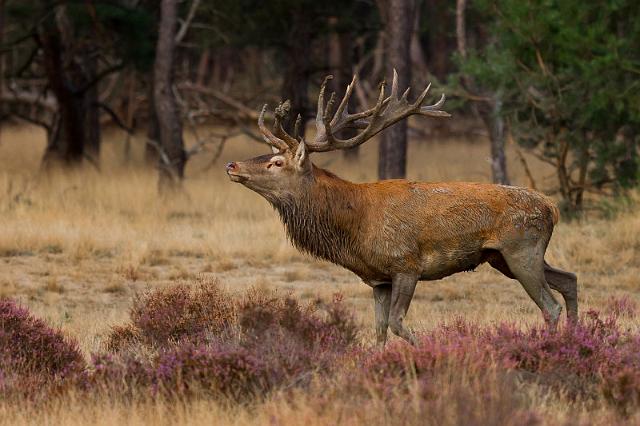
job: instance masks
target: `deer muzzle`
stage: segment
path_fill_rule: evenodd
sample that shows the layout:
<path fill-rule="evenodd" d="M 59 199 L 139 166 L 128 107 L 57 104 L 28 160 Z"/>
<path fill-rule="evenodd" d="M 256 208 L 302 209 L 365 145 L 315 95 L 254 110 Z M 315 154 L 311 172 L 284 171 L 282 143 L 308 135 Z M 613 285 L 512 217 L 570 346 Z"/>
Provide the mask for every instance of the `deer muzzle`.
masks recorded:
<path fill-rule="evenodd" d="M 226 171 L 231 181 L 236 182 L 243 182 L 249 180 L 248 176 L 244 175 L 245 174 L 240 173 L 240 166 L 235 162 L 230 162 L 226 164 Z"/>

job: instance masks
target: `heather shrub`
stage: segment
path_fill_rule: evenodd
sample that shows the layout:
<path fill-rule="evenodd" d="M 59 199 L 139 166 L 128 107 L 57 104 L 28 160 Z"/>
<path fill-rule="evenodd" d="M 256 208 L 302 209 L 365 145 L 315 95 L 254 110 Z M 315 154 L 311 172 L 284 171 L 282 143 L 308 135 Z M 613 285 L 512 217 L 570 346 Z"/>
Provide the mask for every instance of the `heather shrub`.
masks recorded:
<path fill-rule="evenodd" d="M 321 349 L 334 345 L 345 347 L 355 344 L 357 340 L 358 328 L 350 311 L 344 306 L 341 295 L 334 295 L 333 301 L 328 304 L 318 301 L 303 306 L 295 299 L 289 296 L 281 297 L 274 293 L 250 291 L 242 300 L 238 309 L 239 324 L 244 339 L 250 341 L 259 340 L 274 334 L 285 336 L 289 339 L 296 340 L 308 348 Z"/>
<path fill-rule="evenodd" d="M 50 396 L 52 391 L 71 388 L 87 396 L 106 396 L 129 401 L 138 398 L 211 398 L 234 402 L 249 402 L 279 390 L 285 398 L 300 391 L 332 390 L 316 396 L 318 405 L 334 403 L 336 398 L 360 405 L 374 401 L 384 405 L 391 418 L 412 423 L 429 416 L 433 424 L 536 424 L 540 419 L 529 407 L 523 388 L 532 384 L 596 406 L 602 403 L 615 407 L 623 416 L 633 413 L 640 405 L 640 333 L 621 330 L 616 319 L 630 314 L 629 303 L 617 299 L 604 320 L 595 312 L 586 313 L 577 323 L 551 332 L 543 325 L 524 329 L 513 324 L 504 323 L 486 327 L 458 319 L 420 334 L 415 348 L 393 337 L 384 350 L 360 346 L 357 323 L 339 295 L 327 304 L 320 301 L 304 304 L 289 295 L 253 289 L 238 295 L 225 292 L 213 281 L 199 281 L 191 286 L 184 284 L 147 293 L 135 299 L 129 323 L 114 328 L 108 337 L 108 352 L 94 354 L 87 368 L 76 344 L 11 301 L 0 299 L 0 391 L 4 395 Z M 410 399 L 412 409 L 405 410 Z"/>
<path fill-rule="evenodd" d="M 429 393 L 435 376 L 442 370 L 457 369 L 473 374 L 495 367 L 492 352 L 488 351 L 483 342 L 483 330 L 459 319 L 449 325 L 443 324 L 430 331 L 418 336 L 418 342 L 415 348 L 402 341 L 391 342 L 384 351 L 372 351 L 365 356 L 360 374 L 353 382 L 356 386 L 375 391 L 378 396 L 388 399 L 399 392 L 417 392 L 426 397 Z"/>
<path fill-rule="evenodd" d="M 487 362 L 483 369 L 476 370 L 465 363 L 465 358 L 456 356 L 457 362 L 448 362 L 445 357 L 440 360 L 433 360 L 434 367 L 422 371 L 412 359 L 413 355 L 422 355 L 419 349 L 393 342 L 386 351 L 374 351 L 363 353 L 361 360 L 365 361 L 347 374 L 341 374 L 337 382 L 330 386 L 322 387 L 315 398 L 318 413 L 332 408 L 338 400 L 349 412 L 349 407 L 359 407 L 365 414 L 358 417 L 358 423 L 369 424 L 436 425 L 535 425 L 541 423 L 541 418 L 530 406 L 530 402 L 516 375 L 496 363 Z M 367 418 L 368 411 L 375 413 L 375 417 Z"/>
<path fill-rule="evenodd" d="M 616 346 L 616 351 L 609 360 L 608 364 L 601 368 L 599 372 L 601 377 L 601 391 L 606 401 L 613 405 L 623 414 L 630 414 L 632 409 L 638 409 L 640 406 L 640 335 L 628 333 L 621 336 Z"/>
<path fill-rule="evenodd" d="M 35 397 L 53 388 L 62 386 L 67 382 L 80 380 L 84 373 L 85 363 L 76 342 L 64 336 L 61 332 L 50 327 L 43 321 L 32 316 L 27 309 L 8 299 L 0 299 L 0 394 L 11 395 L 22 395 Z"/>
<path fill-rule="evenodd" d="M 196 343 L 224 333 L 235 321 L 235 304 L 233 298 L 219 286 L 215 280 L 202 278 L 195 285 L 181 284 L 161 289 L 157 289 L 136 297 L 130 312 L 130 323 L 124 326 L 115 327 L 106 342 L 107 350 L 116 351 L 131 345 L 139 344 L 156 347 L 161 347 L 183 341 Z"/>
<path fill-rule="evenodd" d="M 506 326 L 498 327 L 489 341 L 498 358 L 513 363 L 513 369 L 530 373 L 525 377 L 551 387 L 563 390 L 567 396 L 587 398 L 591 400 L 601 399 L 615 406 L 625 415 L 632 406 L 637 408 L 640 397 L 640 335 L 629 331 L 621 331 L 617 323 L 617 313 L 602 320 L 596 312 L 588 312 L 578 324 L 562 328 L 555 333 L 542 328 L 534 328 L 525 332 Z"/>
<path fill-rule="evenodd" d="M 106 393 L 127 399 L 134 397 L 141 397 L 153 396 L 148 394 L 147 390 L 155 383 L 154 377 L 155 375 L 152 366 L 147 359 L 142 359 L 130 353 L 116 355 L 110 354 L 93 354 L 90 361 L 91 372 L 86 383 L 85 390 L 90 393 L 95 392 L 101 392 Z"/>
<path fill-rule="evenodd" d="M 640 370 L 637 366 L 633 367 L 629 366 L 623 366 L 619 368 L 609 369 L 603 370 L 601 389 L 602 394 L 606 401 L 613 405 L 624 415 L 629 415 L 634 407 L 636 410 L 640 404 Z M 640 350 L 640 347 L 635 348 Z"/>
<path fill-rule="evenodd" d="M 284 386 L 301 386 L 308 383 L 315 372 L 321 371 L 325 374 L 340 366 L 339 359 L 356 346 L 358 328 L 351 313 L 337 295 L 331 303 L 317 302 L 303 305 L 293 298 L 276 292 L 251 289 L 242 295 L 232 295 L 222 290 L 215 281 L 198 281 L 194 287 L 183 284 L 150 292 L 136 299 L 131 310 L 131 320 L 128 324 L 113 328 L 106 342 L 112 356 L 94 356 L 93 367 L 96 372 L 92 383 L 98 387 L 123 387 L 124 393 L 130 393 L 134 381 L 138 387 L 145 387 L 153 394 L 189 396 L 197 394 L 236 399 L 244 399 L 266 394 L 272 389 Z"/>
<path fill-rule="evenodd" d="M 290 297 L 277 297 L 273 294 L 249 292 L 241 304 L 238 315 L 242 338 L 242 345 L 265 361 L 268 366 L 270 381 L 273 386 L 294 383 L 301 385 L 308 383 L 314 372 L 322 371 L 325 375 L 340 365 L 340 360 L 356 347 L 357 343 L 358 328 L 351 312 L 343 305 L 341 296 L 336 295 L 331 303 L 327 304 L 320 302 L 303 306 L 296 300 Z"/>
<path fill-rule="evenodd" d="M 593 401 L 602 400 L 617 406 L 624 412 L 638 405 L 640 393 L 640 336 L 629 332 L 621 332 L 614 315 L 602 320 L 596 313 L 590 312 L 574 326 L 561 327 L 556 333 L 543 326 L 523 330 L 512 324 L 504 324 L 483 328 L 459 320 L 450 325 L 442 325 L 420 336 L 418 344 L 415 348 L 398 341 L 390 344 L 385 351 L 372 351 L 365 354 L 361 363 L 361 369 L 352 374 L 351 385 L 355 392 L 361 390 L 372 391 L 380 397 L 390 399 L 400 392 L 409 392 L 429 398 L 434 378 L 443 370 L 452 369 L 472 375 L 478 375 L 493 369 L 508 372 L 519 381 L 527 383 L 531 382 L 560 392 L 570 398 L 581 398 Z"/>
<path fill-rule="evenodd" d="M 246 399 L 256 395 L 262 394 L 270 389 L 270 384 L 265 361 L 250 353 L 247 349 L 234 345 L 199 345 L 187 344 L 162 353 L 155 366 L 155 377 L 158 389 L 167 395 L 191 396 L 195 394 L 202 395 L 222 396 L 235 401 Z"/>

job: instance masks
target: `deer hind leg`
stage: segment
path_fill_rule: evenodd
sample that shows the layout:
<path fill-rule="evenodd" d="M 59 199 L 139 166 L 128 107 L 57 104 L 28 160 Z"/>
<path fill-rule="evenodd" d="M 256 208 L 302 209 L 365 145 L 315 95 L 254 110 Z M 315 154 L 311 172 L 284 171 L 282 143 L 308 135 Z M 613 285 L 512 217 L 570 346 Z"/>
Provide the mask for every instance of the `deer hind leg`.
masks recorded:
<path fill-rule="evenodd" d="M 554 297 L 545 278 L 544 257 L 544 248 L 539 246 L 528 249 L 520 249 L 516 251 L 505 250 L 501 252 L 510 270 L 515 277 L 521 284 L 527 293 L 541 310 L 546 320 L 551 328 L 555 329 L 562 309 L 561 305 Z"/>
<path fill-rule="evenodd" d="M 389 327 L 393 333 L 415 346 L 415 339 L 411 332 L 404 327 L 403 322 L 409 308 L 415 289 L 417 282 L 417 277 L 412 275 L 402 274 L 395 275 L 392 281 L 391 298 L 389 318 Z"/>
<path fill-rule="evenodd" d="M 375 315 L 376 337 L 377 344 L 381 347 L 384 347 L 387 339 L 387 332 L 389 324 L 389 318 L 391 303 L 392 291 L 392 287 L 390 283 L 380 284 L 373 287 L 373 293 L 375 305 Z"/>
<path fill-rule="evenodd" d="M 551 266 L 544 261 L 544 271 L 545 277 L 551 289 L 555 290 L 561 293 L 565 302 L 567 311 L 567 319 L 572 322 L 577 321 L 578 317 L 577 283 L 577 278 L 575 274 L 558 269 Z"/>

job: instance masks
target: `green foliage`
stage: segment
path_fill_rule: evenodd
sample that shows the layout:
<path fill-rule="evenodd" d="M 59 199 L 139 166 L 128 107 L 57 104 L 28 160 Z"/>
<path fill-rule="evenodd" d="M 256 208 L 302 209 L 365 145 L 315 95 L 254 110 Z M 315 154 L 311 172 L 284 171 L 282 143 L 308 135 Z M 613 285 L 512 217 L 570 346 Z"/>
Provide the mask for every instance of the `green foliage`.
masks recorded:
<path fill-rule="evenodd" d="M 315 38 L 325 35 L 329 30 L 329 17 L 337 17 L 337 31 L 353 31 L 357 33 L 364 31 L 371 25 L 376 25 L 377 15 L 375 6 L 364 2 L 330 0 L 326 1 L 306 0 L 275 0 L 266 2 L 258 0 L 221 0 L 214 2 L 205 2 L 202 7 L 202 16 L 216 29 L 219 42 L 241 46 L 277 47 L 286 48 L 289 41 L 288 35 L 293 31 L 297 23 L 293 16 L 299 13 L 305 15 L 308 28 Z"/>
<path fill-rule="evenodd" d="M 126 2 L 22 1 L 13 0 L 7 2 L 6 8 L 7 20 L 10 24 L 6 36 L 7 41 L 20 40 L 27 51 L 33 48 L 30 38 L 36 28 L 56 19 L 55 14 L 59 7 L 65 7 L 66 16 L 73 30 L 74 42 L 74 49 L 86 51 L 115 58 L 142 71 L 148 71 L 153 63 L 157 33 L 155 15 L 157 6 L 143 3 L 133 7 L 126 6 Z M 24 53 L 18 50 L 18 54 Z"/>
<path fill-rule="evenodd" d="M 637 150 L 640 119 L 640 22 L 636 18 L 640 13 L 640 3 L 632 0 L 608 0 L 594 3 L 570 0 L 521 1 L 517 0 L 482 0 L 474 3 L 472 13 L 480 18 L 481 34 L 486 34 L 483 45 L 475 47 L 462 65 L 462 72 L 472 76 L 480 86 L 503 95 L 506 115 L 518 142 L 530 148 L 537 148 L 552 162 L 558 164 L 558 174 L 566 173 L 568 181 L 560 183 L 562 195 L 575 209 L 579 209 L 584 187 L 599 189 L 611 184 L 617 189 L 626 188 L 637 184 L 639 168 Z"/>
<path fill-rule="evenodd" d="M 153 64 L 157 34 L 154 17 L 151 11 L 140 8 L 130 8 L 115 4 L 99 3 L 95 7 L 95 16 L 91 16 L 83 5 L 76 4 L 69 7 L 69 14 L 74 17 L 75 28 L 77 32 L 93 34 L 97 31 L 99 37 L 108 37 L 107 45 L 111 47 L 116 55 L 139 70 L 148 72 Z"/>

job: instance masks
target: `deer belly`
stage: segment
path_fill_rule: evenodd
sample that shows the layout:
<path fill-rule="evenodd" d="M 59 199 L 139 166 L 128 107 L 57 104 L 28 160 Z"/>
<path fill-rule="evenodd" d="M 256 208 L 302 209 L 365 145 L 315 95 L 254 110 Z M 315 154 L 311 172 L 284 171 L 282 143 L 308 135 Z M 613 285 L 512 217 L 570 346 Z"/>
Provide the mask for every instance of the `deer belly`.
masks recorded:
<path fill-rule="evenodd" d="M 422 268 L 420 280 L 437 280 L 459 272 L 474 270 L 482 261 L 482 256 L 481 252 L 476 252 L 472 253 L 466 252 L 454 252 L 447 253 L 430 253 L 422 256 Z"/>

